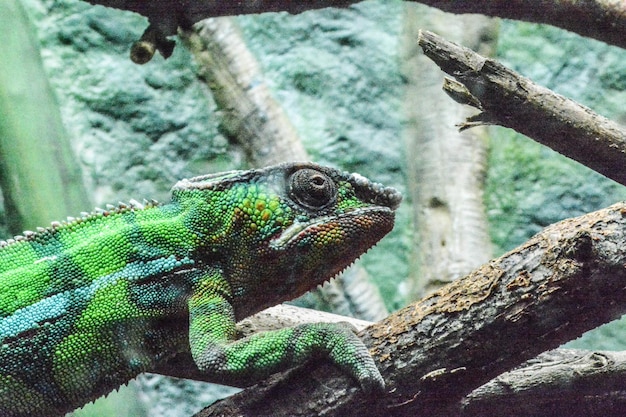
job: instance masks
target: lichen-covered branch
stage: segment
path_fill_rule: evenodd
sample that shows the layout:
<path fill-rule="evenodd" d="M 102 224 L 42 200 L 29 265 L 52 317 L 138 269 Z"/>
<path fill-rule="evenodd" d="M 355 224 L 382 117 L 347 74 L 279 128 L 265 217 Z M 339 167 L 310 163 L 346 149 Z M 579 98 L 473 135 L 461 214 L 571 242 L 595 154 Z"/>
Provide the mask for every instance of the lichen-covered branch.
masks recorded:
<path fill-rule="evenodd" d="M 621 0 L 498 0 L 477 1 L 472 0 L 411 0 L 455 14 L 474 13 L 553 25 L 589 37 L 622 47 L 626 47 L 626 3 Z M 140 42 L 135 45 L 133 55 L 138 63 L 143 63 L 150 59 L 156 48 L 166 57 L 171 54 L 172 44 L 164 38 L 175 35 L 178 27 L 185 29 L 197 22 L 209 17 L 284 11 L 292 13 L 298 13 L 308 10 L 330 7 L 346 7 L 360 0 L 321 0 L 299 1 L 269 0 L 232 2 L 212 0 L 84 0 L 90 3 L 136 12 L 149 18 L 150 25 Z"/>
<path fill-rule="evenodd" d="M 482 112 L 469 118 L 462 128 L 485 124 L 494 124 L 511 128 L 626 186 L 626 129 L 585 107 L 529 80 L 492 59 L 486 58 L 466 48 L 445 40 L 433 33 L 424 31 L 420 35 L 418 42 L 426 54 L 445 72 L 453 76 L 458 82 L 448 81 L 444 88 L 455 100 L 478 107 Z"/>

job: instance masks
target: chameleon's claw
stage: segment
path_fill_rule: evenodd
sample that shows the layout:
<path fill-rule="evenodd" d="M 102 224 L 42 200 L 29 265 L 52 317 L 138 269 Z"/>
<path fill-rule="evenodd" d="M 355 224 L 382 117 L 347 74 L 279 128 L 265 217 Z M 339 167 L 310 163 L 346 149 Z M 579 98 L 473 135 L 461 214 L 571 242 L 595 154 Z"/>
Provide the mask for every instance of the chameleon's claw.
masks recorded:
<path fill-rule="evenodd" d="M 361 388 L 365 394 L 380 394 L 385 392 L 385 382 L 382 376 L 372 361 L 372 366 L 366 365 L 367 369 L 363 371 L 362 375 L 359 375 L 358 378 Z"/>
<path fill-rule="evenodd" d="M 351 324 L 344 322 L 326 324 L 338 336 L 337 341 L 341 341 L 341 343 L 337 343 L 330 352 L 331 359 L 343 370 L 354 377 L 359 383 L 364 393 L 369 394 L 382 393 L 385 389 L 385 382 L 367 348 L 356 334 L 356 330 Z"/>

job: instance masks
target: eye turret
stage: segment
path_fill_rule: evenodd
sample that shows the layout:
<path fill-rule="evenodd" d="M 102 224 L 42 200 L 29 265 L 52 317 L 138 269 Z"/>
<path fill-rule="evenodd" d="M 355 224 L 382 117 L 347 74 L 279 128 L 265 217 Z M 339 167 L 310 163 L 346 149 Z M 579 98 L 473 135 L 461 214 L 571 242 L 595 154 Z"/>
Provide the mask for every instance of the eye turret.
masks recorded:
<path fill-rule="evenodd" d="M 303 168 L 293 173 L 288 180 L 288 191 L 291 198 L 301 205 L 307 208 L 316 209 L 323 208 L 335 202 L 337 194 L 336 186 L 333 180 L 325 174 L 317 170 L 309 168 Z"/>

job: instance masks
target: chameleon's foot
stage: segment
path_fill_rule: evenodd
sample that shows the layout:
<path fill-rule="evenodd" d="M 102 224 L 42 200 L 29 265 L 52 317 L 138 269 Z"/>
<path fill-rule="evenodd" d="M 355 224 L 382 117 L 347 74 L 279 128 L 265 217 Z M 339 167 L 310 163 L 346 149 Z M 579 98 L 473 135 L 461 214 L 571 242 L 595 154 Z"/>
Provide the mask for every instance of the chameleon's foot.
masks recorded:
<path fill-rule="evenodd" d="M 325 327 L 328 334 L 329 352 L 329 356 L 334 363 L 351 376 L 358 381 L 362 389 L 366 393 L 382 393 L 385 389 L 385 382 L 367 348 L 359 338 L 355 334 L 356 329 L 351 325 L 344 322 L 338 323 L 320 323 Z"/>

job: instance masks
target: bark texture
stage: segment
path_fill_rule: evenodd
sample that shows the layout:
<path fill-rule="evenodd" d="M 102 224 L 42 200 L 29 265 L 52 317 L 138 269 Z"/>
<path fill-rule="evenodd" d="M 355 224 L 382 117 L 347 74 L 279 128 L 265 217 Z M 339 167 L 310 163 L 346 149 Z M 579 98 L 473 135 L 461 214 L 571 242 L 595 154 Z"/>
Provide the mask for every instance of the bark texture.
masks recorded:
<path fill-rule="evenodd" d="M 426 54 L 445 72 L 453 76 L 460 84 L 449 81 L 444 87 L 455 100 L 479 108 L 482 112 L 471 117 L 462 125 L 460 129 L 485 124 L 494 124 L 511 128 L 604 175 L 626 186 L 626 129 L 615 123 L 595 113 L 590 109 L 536 84 L 494 60 L 486 58 L 465 47 L 454 44 L 430 32 L 421 32 L 418 42 Z"/>
<path fill-rule="evenodd" d="M 622 249 L 626 243 L 626 204 L 621 203 L 599 211 L 553 224 L 520 247 L 484 265 L 469 275 L 445 287 L 419 302 L 409 306 L 368 328 L 362 334 L 387 383 L 387 394 L 378 398 L 366 398 L 354 384 L 328 365 L 309 365 L 273 379 L 212 406 L 199 415 L 335 415 L 339 416 L 418 415 L 449 415 L 466 395 L 498 375 L 519 365 L 523 362 L 578 336 L 585 331 L 616 318 L 626 312 L 626 253 Z"/>

